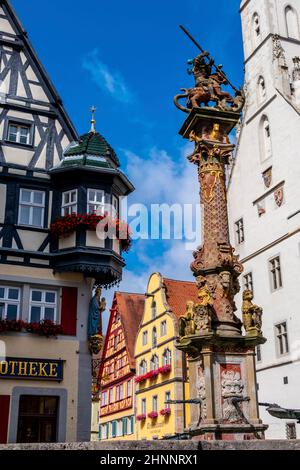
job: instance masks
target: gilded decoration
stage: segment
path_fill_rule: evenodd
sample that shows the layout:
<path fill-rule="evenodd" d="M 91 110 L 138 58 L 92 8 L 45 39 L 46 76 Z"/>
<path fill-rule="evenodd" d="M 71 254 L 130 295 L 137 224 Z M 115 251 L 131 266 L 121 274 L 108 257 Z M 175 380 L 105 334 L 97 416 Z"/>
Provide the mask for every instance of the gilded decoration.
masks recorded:
<path fill-rule="evenodd" d="M 262 334 L 262 315 L 263 311 L 262 308 L 252 303 L 253 295 L 252 291 L 246 289 L 243 293 L 243 301 L 242 308 L 243 324 L 247 335 L 251 336 L 252 335 Z"/>

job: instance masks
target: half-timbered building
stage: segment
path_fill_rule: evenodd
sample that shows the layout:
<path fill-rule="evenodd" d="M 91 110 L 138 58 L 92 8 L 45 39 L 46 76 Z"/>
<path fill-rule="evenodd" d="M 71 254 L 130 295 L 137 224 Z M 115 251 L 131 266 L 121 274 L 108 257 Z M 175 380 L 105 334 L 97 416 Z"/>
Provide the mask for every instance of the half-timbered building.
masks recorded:
<path fill-rule="evenodd" d="M 81 216 L 95 213 L 103 215 L 107 204 L 113 207 L 114 216 L 118 218 L 120 198 L 133 190 L 132 185 L 119 169 L 119 161 L 114 151 L 102 136 L 96 132 L 94 119 L 89 133 L 79 137 L 63 106 L 62 102 L 32 47 L 26 34 L 8 0 L 0 0 L 0 347 L 0 432 L 0 442 L 77 441 L 90 439 L 91 358 L 87 340 L 87 320 L 90 300 L 94 284 L 109 286 L 120 280 L 124 264 L 120 239 L 97 238 L 94 221 Z"/>
<path fill-rule="evenodd" d="M 116 292 L 113 300 L 108 328 L 103 351 L 103 355 L 99 378 L 101 391 L 100 400 L 99 427 L 99 440 L 115 439 L 121 440 L 128 439 L 134 439 L 135 435 L 135 416 L 134 383 L 135 370 L 134 347 L 140 323 L 144 309 L 145 297 L 143 294 L 135 294 Z"/>

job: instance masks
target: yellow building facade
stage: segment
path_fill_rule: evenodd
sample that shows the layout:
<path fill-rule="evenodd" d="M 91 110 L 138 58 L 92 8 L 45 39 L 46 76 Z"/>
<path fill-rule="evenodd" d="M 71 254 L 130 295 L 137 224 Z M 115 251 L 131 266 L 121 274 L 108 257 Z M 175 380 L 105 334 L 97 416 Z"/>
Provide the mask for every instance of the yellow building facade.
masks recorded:
<path fill-rule="evenodd" d="M 153 273 L 149 278 L 146 296 L 144 312 L 138 333 L 135 346 L 136 372 L 135 382 L 136 386 L 135 396 L 136 400 L 135 406 L 136 416 L 136 439 L 159 439 L 173 436 L 184 431 L 189 426 L 189 404 L 167 404 L 168 400 L 189 400 L 188 374 L 185 355 L 175 347 L 175 342 L 178 335 L 178 318 L 185 313 L 187 300 L 196 300 L 197 292 L 195 284 L 191 282 L 178 281 L 164 278 L 158 273 Z"/>

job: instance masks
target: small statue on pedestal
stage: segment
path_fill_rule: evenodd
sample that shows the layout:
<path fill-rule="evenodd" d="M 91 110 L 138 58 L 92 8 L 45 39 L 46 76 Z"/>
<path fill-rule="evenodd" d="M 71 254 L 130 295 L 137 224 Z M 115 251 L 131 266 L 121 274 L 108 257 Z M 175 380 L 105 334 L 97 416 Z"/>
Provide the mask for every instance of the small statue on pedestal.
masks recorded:
<path fill-rule="evenodd" d="M 243 301 L 242 308 L 243 322 L 246 333 L 246 335 L 257 334 L 262 334 L 262 308 L 252 303 L 253 295 L 252 290 L 245 290 L 243 293 Z"/>

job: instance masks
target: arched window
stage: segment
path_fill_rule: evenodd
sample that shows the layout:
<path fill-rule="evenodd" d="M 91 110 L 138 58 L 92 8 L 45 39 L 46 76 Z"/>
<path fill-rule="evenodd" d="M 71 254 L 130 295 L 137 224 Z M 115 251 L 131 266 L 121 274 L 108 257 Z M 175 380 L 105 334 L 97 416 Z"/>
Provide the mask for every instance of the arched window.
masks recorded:
<path fill-rule="evenodd" d="M 257 83 L 258 89 L 258 104 L 260 104 L 265 101 L 266 97 L 266 89 L 264 77 L 260 76 Z"/>
<path fill-rule="evenodd" d="M 152 319 L 156 318 L 157 312 L 157 308 L 155 300 L 152 301 L 151 309 L 152 315 Z"/>
<path fill-rule="evenodd" d="M 270 157 L 272 154 L 271 133 L 269 121 L 267 116 L 263 116 L 260 123 L 260 129 L 261 151 L 261 159 L 264 160 Z"/>
<path fill-rule="evenodd" d="M 150 364 L 151 370 L 155 370 L 158 369 L 159 365 L 159 360 L 157 355 L 156 354 L 152 356 Z"/>
<path fill-rule="evenodd" d="M 299 25 L 297 12 L 290 6 L 285 7 L 285 18 L 286 22 L 287 36 L 291 38 L 298 39 L 299 39 Z"/>
<path fill-rule="evenodd" d="M 254 13 L 253 17 L 252 18 L 252 38 L 253 48 L 257 47 L 259 45 L 261 37 L 261 31 L 260 18 L 258 14 L 259 13 Z"/>
<path fill-rule="evenodd" d="M 155 326 L 152 331 L 152 346 L 154 349 L 157 345 L 157 331 Z"/>
<path fill-rule="evenodd" d="M 171 362 L 172 358 L 170 348 L 169 350 L 168 348 L 164 350 L 163 357 L 163 365 L 171 365 Z"/>
<path fill-rule="evenodd" d="M 147 372 L 147 364 L 146 360 L 142 360 L 140 363 L 139 368 L 139 374 L 142 375 L 146 374 Z"/>

